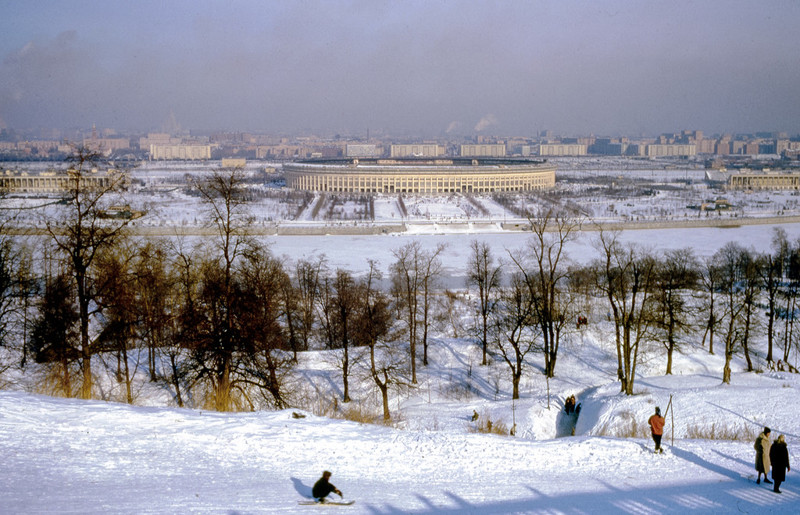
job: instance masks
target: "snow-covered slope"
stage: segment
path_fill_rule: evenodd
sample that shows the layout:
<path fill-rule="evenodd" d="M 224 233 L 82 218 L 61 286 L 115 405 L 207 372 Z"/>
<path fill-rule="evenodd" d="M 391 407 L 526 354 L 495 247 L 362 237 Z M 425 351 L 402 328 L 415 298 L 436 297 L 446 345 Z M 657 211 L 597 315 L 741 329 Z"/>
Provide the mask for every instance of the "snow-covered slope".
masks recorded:
<path fill-rule="evenodd" d="M 305 513 L 310 509 L 295 502 L 310 496 L 310 487 L 324 468 L 334 471 L 333 481 L 349 499 L 357 499 L 352 513 L 644 513 L 695 512 L 798 513 L 800 492 L 791 473 L 781 496 L 753 482 L 752 445 L 748 442 L 679 440 L 663 455 L 653 455 L 649 440 L 600 437 L 577 437 L 540 441 L 489 435 L 409 431 L 309 416 L 295 420 L 289 411 L 233 415 L 164 408 L 139 408 L 111 404 L 47 398 L 17 393 L 0 393 L 0 430 L 4 472 L 0 480 L 0 510 L 4 513 L 60 512 L 85 513 L 185 513 L 189 512 L 242 513 Z"/>
<path fill-rule="evenodd" d="M 477 349 L 464 340 L 439 338 L 431 348 L 431 365 L 420 370 L 420 386 L 391 400 L 398 422 L 392 427 L 325 418 L 300 410 L 229 414 L 185 409 L 130 406 L 112 403 L 51 398 L 18 392 L 0 392 L 0 513 L 307 513 L 317 509 L 345 513 L 794 513 L 800 512 L 800 481 L 792 470 L 780 496 L 754 481 L 753 450 L 748 434 L 770 424 L 774 436 L 785 433 L 794 464 L 800 457 L 799 375 L 782 372 L 743 373 L 739 362 L 731 385 L 720 384 L 720 359 L 700 349 L 687 349 L 675 362 L 676 375 L 659 376 L 660 360 L 644 363 L 635 396 L 623 396 L 607 369 L 608 351 L 588 333 L 565 350 L 549 392 L 533 361 L 519 401 L 509 401 L 505 379 L 491 379 L 502 371 L 498 363 L 483 368 L 474 363 Z M 656 404 L 665 409 L 671 394 L 674 410 L 667 413 L 666 454 L 654 456 L 649 436 L 622 437 L 634 423 L 639 431 Z M 324 469 L 333 471 L 332 481 L 355 506 L 318 508 L 298 505 Z M 563 420 L 562 399 L 574 392 L 582 406 L 574 436 L 555 437 Z M 473 411 L 519 429 L 516 437 L 471 432 Z M 300 369 L 314 370 L 329 384 L 336 383 L 335 371 L 318 352 L 301 356 Z M 717 434 L 732 429 L 743 437 L 740 441 L 686 438 L 690 430 L 708 432 L 713 426 Z M 443 385 L 473 383 L 458 400 Z M 371 395 L 365 382 L 353 390 L 362 403 Z"/>

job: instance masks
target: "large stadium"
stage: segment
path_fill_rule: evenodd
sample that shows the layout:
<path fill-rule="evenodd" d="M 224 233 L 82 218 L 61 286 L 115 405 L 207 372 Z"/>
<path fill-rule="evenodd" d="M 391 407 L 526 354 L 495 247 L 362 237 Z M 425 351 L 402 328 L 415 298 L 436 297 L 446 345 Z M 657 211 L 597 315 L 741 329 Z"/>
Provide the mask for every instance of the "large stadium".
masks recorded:
<path fill-rule="evenodd" d="M 346 158 L 306 160 L 283 165 L 287 186 L 298 190 L 328 192 L 436 194 L 464 193 L 517 192 L 547 189 L 555 186 L 555 167 L 542 160 L 507 158 L 483 158 L 450 157 L 446 158 Z"/>

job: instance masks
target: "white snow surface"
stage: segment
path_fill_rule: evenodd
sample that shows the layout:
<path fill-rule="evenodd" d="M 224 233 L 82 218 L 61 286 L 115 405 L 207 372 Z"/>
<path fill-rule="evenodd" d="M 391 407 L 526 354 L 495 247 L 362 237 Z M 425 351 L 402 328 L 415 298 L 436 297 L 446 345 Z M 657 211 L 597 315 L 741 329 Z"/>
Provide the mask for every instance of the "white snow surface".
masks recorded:
<path fill-rule="evenodd" d="M 523 380 L 522 399 L 512 403 L 499 363 L 479 367 L 479 350 L 464 339 L 434 339 L 428 367 L 420 367 L 418 387 L 392 398 L 395 426 L 375 425 L 322 417 L 297 409 L 273 412 L 231 413 L 54 398 L 15 391 L 0 391 L 0 456 L 4 457 L 0 479 L 0 513 L 310 513 L 318 510 L 356 514 L 520 513 L 575 514 L 608 513 L 799 513 L 800 487 L 794 471 L 788 473 L 780 495 L 755 482 L 754 451 L 750 437 L 739 441 L 687 439 L 689 428 L 732 428 L 755 435 L 766 425 L 787 438 L 792 463 L 798 463 L 800 412 L 797 407 L 800 375 L 781 372 L 746 373 L 738 360 L 731 385 L 721 385 L 722 358 L 695 347 L 676 355 L 673 376 L 663 376 L 663 355 L 644 361 L 634 396 L 621 395 L 613 376 L 613 349 L 602 343 L 602 322 L 575 337 L 560 359 L 555 378 L 546 385 L 536 356 Z M 648 436 L 619 437 L 633 421 L 641 430 L 656 404 L 665 410 L 672 395 L 672 410 L 666 413 L 665 454 L 655 455 Z M 333 471 L 332 482 L 357 503 L 347 507 L 297 505 L 310 497 L 311 487 L 324 469 Z M 296 373 L 318 376 L 318 386 L 339 384 L 337 372 L 322 352 L 301 354 Z M 517 424 L 517 437 L 470 432 L 472 411 L 507 425 Z M 574 437 L 564 430 L 563 397 L 575 393 L 582 406 Z M 366 403 L 373 395 L 368 383 L 355 381 L 352 395 Z M 452 401 L 452 384 L 459 381 L 472 395 Z M 764 359 L 755 358 L 760 371 Z"/>

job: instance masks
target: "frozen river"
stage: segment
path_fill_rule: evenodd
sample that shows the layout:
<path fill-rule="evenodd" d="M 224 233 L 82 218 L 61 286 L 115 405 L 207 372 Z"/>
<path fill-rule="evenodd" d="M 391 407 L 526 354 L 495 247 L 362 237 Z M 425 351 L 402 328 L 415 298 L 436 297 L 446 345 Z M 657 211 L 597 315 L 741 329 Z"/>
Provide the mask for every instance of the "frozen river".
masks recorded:
<path fill-rule="evenodd" d="M 521 249 L 531 236 L 527 233 L 515 232 L 482 234 L 465 232 L 445 234 L 400 234 L 376 235 L 276 236 L 263 238 L 270 243 L 272 251 L 279 256 L 285 256 L 292 261 L 302 258 L 309 259 L 324 254 L 331 269 L 344 268 L 356 273 L 367 271 L 368 260 L 375 260 L 382 271 L 386 272 L 395 259 L 392 252 L 412 241 L 418 241 L 426 249 L 434 249 L 440 244 L 446 245 L 442 258 L 447 287 L 462 287 L 472 240 L 476 240 L 490 244 L 495 257 L 506 257 L 507 251 Z M 775 227 L 783 227 L 790 241 L 800 239 L 800 223 L 773 225 L 749 225 L 732 228 L 687 228 L 626 230 L 621 233 L 621 239 L 625 242 L 635 242 L 659 251 L 690 247 L 701 257 L 711 255 L 727 243 L 734 241 L 760 252 L 770 251 Z M 598 256 L 594 246 L 598 236 L 598 232 L 586 231 L 578 233 L 576 239 L 568 246 L 568 256 L 576 262 L 587 262 Z"/>

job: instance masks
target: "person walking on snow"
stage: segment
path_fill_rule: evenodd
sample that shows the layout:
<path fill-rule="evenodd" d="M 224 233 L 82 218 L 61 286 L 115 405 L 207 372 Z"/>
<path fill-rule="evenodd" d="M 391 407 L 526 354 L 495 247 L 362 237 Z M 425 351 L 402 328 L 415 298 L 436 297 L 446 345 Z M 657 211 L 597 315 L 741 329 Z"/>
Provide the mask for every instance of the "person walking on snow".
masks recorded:
<path fill-rule="evenodd" d="M 336 493 L 341 497 L 343 497 L 342 492 L 328 481 L 332 474 L 328 471 L 324 471 L 321 478 L 315 483 L 312 489 L 312 495 L 317 502 L 325 503 L 325 497 L 332 493 Z"/>
<path fill-rule="evenodd" d="M 659 407 L 655 407 L 655 412 L 648 420 L 648 424 L 650 427 L 653 440 L 655 444 L 655 452 L 663 453 L 663 449 L 661 447 L 661 442 L 665 420 L 661 415 Z"/>
<path fill-rule="evenodd" d="M 772 478 L 774 482 L 774 492 L 781 493 L 779 486 L 785 479 L 786 470 L 791 471 L 790 467 L 788 451 L 784 435 L 780 435 L 777 439 L 771 446 L 769 456 L 771 462 L 772 474 Z"/>
<path fill-rule="evenodd" d="M 762 433 L 759 434 L 754 444 L 754 448 L 756 452 L 755 468 L 758 473 L 757 484 L 760 483 L 762 472 L 764 475 L 764 481 L 767 485 L 773 483 L 766 477 L 770 469 L 770 451 L 771 443 L 769 437 L 771 431 L 769 427 L 765 427 Z"/>

